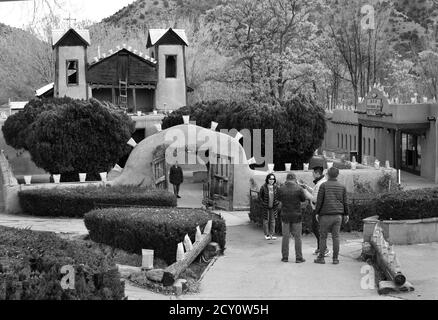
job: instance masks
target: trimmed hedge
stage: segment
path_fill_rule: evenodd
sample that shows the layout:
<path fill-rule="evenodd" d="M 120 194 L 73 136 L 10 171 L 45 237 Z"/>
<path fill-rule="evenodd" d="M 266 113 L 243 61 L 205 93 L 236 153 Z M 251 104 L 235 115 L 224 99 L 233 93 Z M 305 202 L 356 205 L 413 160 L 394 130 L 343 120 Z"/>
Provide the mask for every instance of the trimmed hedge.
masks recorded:
<path fill-rule="evenodd" d="M 380 220 L 411 220 L 438 217 L 438 189 L 434 188 L 435 189 L 426 189 L 402 191 L 384 194 L 376 200 L 376 212 Z"/>
<path fill-rule="evenodd" d="M 90 238 L 96 242 L 102 243 L 134 253 L 141 254 L 141 249 L 153 249 L 155 256 L 164 260 L 169 264 L 175 263 L 177 244 L 183 241 L 185 235 L 188 234 L 193 243 L 195 239 L 196 227 L 198 224 L 202 231 L 208 220 L 213 220 L 212 227 L 212 241 L 217 242 L 224 251 L 225 245 L 226 228 L 225 222 L 222 218 L 208 211 L 201 209 L 157 208 L 109 208 L 95 210 L 86 214 L 84 222 L 86 227 L 89 231 Z"/>
<path fill-rule="evenodd" d="M 85 213 L 95 209 L 101 205 L 108 206 L 143 206 L 166 207 L 176 207 L 177 200 L 174 194 L 164 190 L 158 190 L 146 188 L 141 188 L 133 186 L 109 186 L 105 187 L 97 186 L 88 186 L 90 187 L 42 189 L 28 190 L 20 191 L 18 194 L 21 207 L 26 214 L 38 216 L 44 216 L 83 217 Z"/>
<path fill-rule="evenodd" d="M 368 217 L 376 215 L 375 202 L 378 195 L 369 193 L 371 194 L 348 194 L 348 202 L 350 213 L 350 221 L 345 225 L 343 225 L 343 230 L 348 232 L 353 231 L 363 231 L 363 222 L 362 220 Z M 249 216 L 250 220 L 260 226 L 263 224 L 263 208 L 258 198 L 253 196 L 250 202 L 250 209 Z M 312 209 L 308 201 L 303 203 L 301 208 L 303 216 L 303 233 L 312 233 Z M 281 235 L 281 219 L 279 214 L 276 221 L 276 233 Z M 256 193 L 253 193 L 254 196 Z"/>
<path fill-rule="evenodd" d="M 0 300 L 111 300 L 124 298 L 124 285 L 121 281 L 121 277 L 113 260 L 105 255 L 96 247 L 75 242 L 64 240 L 52 233 L 21 230 L 0 226 Z M 61 286 L 61 281 L 64 276 L 59 270 L 65 265 L 72 265 L 75 271 L 75 289 L 64 290 Z"/>

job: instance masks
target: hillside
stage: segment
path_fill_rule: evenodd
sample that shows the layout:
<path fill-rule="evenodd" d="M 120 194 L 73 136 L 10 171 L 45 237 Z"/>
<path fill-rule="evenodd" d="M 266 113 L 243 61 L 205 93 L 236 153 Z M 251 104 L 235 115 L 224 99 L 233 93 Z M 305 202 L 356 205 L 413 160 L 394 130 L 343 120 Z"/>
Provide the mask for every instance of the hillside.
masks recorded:
<path fill-rule="evenodd" d="M 20 29 L 10 27 L 0 23 L 0 105 L 8 101 L 9 98 L 16 100 L 26 100 L 34 97 L 34 90 L 46 84 L 51 81 L 52 75 L 52 68 L 47 68 L 51 63 L 51 49 L 49 45 L 42 42 L 31 34 Z"/>
<path fill-rule="evenodd" d="M 119 27 L 124 29 L 141 27 L 146 29 L 164 27 L 178 27 L 178 22 L 185 20 L 189 20 L 196 23 L 201 15 L 208 10 L 213 8 L 223 2 L 220 0 L 138 0 L 120 10 L 113 15 L 103 20 L 99 25 L 110 25 L 114 27 Z"/>

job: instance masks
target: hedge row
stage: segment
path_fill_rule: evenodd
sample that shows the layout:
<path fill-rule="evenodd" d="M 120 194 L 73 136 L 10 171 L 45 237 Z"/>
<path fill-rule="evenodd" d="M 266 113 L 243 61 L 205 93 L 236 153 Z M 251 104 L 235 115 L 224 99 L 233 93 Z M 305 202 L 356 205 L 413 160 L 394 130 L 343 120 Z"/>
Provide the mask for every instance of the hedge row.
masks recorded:
<path fill-rule="evenodd" d="M 175 263 L 176 257 L 176 252 L 177 244 L 183 241 L 185 235 L 188 234 L 193 243 L 195 239 L 196 227 L 198 224 L 202 231 L 208 220 L 213 220 L 212 227 L 212 241 L 217 242 L 224 251 L 226 231 L 225 221 L 217 215 L 202 209 L 153 208 L 109 208 L 94 210 L 85 215 L 84 223 L 89 232 L 90 238 L 96 242 L 102 243 L 134 253 L 140 254 L 142 249 L 153 249 L 155 256 L 164 260 L 169 264 Z"/>
<path fill-rule="evenodd" d="M 375 201 L 378 196 L 375 194 L 348 194 L 348 202 L 350 213 L 350 221 L 345 225 L 343 225 L 343 230 L 348 231 L 363 231 L 363 222 L 362 220 L 368 217 L 376 215 Z M 258 225 L 262 225 L 263 221 L 263 208 L 257 197 L 253 197 L 250 202 L 250 209 L 249 216 L 250 220 Z M 303 225 L 303 233 L 312 233 L 312 209 L 309 202 L 302 203 Z M 281 219 L 279 214 L 276 223 L 276 232 L 281 235 Z"/>
<path fill-rule="evenodd" d="M 64 240 L 52 233 L 20 230 L 0 226 L 0 300 L 101 300 L 124 299 L 124 286 L 114 261 L 96 248 L 77 243 Z M 65 275 L 60 273 L 61 267 L 67 265 L 72 265 L 75 271 L 75 289 L 68 289 L 64 290 L 61 286 L 61 280 Z"/>
<path fill-rule="evenodd" d="M 404 220 L 421 219 L 438 217 L 438 189 L 422 189 L 416 190 L 402 191 L 384 194 L 376 200 L 376 212 L 380 220 Z"/>
<path fill-rule="evenodd" d="M 72 188 L 39 189 L 20 191 L 18 194 L 21 207 L 26 214 L 38 216 L 44 216 L 83 217 L 84 214 L 100 206 L 109 206 L 113 207 L 118 206 L 141 206 L 164 207 L 176 207 L 177 201 L 175 195 L 167 191 L 142 188 L 131 186 L 115 186 L 111 187 L 93 186 L 88 187 Z"/>

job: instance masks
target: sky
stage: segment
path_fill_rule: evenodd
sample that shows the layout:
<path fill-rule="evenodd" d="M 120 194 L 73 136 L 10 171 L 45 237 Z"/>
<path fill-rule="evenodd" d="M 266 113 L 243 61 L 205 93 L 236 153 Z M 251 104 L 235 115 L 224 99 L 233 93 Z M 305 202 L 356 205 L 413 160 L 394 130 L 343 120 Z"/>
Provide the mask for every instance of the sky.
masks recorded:
<path fill-rule="evenodd" d="M 22 0 L 16 1 L 6 0 L 0 0 L 0 22 L 18 28 L 22 28 L 30 24 L 34 21 L 40 19 L 49 13 L 51 8 L 56 14 L 64 19 L 69 18 L 69 14 L 72 19 L 83 20 L 89 20 L 97 22 L 113 14 L 136 0 Z"/>

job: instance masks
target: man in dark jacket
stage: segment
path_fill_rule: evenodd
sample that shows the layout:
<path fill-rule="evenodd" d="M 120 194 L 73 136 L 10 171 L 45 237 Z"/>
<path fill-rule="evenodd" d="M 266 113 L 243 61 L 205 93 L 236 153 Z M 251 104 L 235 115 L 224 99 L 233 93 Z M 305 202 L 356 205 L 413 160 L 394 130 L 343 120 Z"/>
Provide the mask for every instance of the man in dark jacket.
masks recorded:
<path fill-rule="evenodd" d="M 181 198 L 179 195 L 180 184 L 183 182 L 183 172 L 181 167 L 179 166 L 177 160 L 174 165 L 170 168 L 169 178 L 169 182 L 173 185 L 174 193 L 177 197 L 177 198 Z"/>
<path fill-rule="evenodd" d="M 302 230 L 302 222 L 301 203 L 312 199 L 311 194 L 297 183 L 297 179 L 295 174 L 291 173 L 287 175 L 286 183 L 279 189 L 279 199 L 282 204 L 281 214 L 282 224 L 282 262 L 288 262 L 290 233 L 292 233 L 295 241 L 295 245 L 296 263 L 301 263 L 305 262 L 302 253 L 302 244 L 301 240 Z"/>
<path fill-rule="evenodd" d="M 316 218 L 319 222 L 320 226 L 320 252 L 314 263 L 325 264 L 324 253 L 327 247 L 327 237 L 329 232 L 332 233 L 333 247 L 333 264 L 339 264 L 339 249 L 340 245 L 339 236 L 342 220 L 347 223 L 349 219 L 349 215 L 347 201 L 347 194 L 345 186 L 336 181 L 340 171 L 336 168 L 333 167 L 328 170 L 328 181 L 321 185 L 318 194 L 315 212 Z"/>

